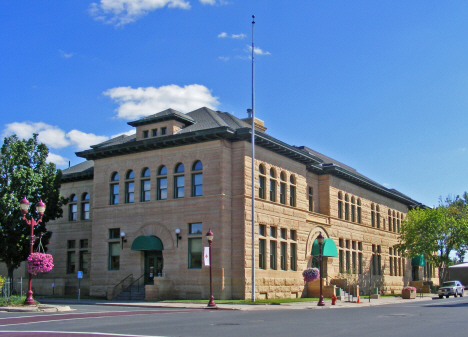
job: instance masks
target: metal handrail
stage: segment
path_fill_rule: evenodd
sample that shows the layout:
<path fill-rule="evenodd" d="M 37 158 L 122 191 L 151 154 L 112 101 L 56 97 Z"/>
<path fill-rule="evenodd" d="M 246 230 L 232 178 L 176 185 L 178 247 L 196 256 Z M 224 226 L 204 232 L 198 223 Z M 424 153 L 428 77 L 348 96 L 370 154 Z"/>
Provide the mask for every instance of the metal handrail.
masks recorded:
<path fill-rule="evenodd" d="M 131 283 L 127 288 L 128 290 L 129 288 L 130 294 L 130 299 L 131 297 L 131 287 L 137 282 L 138 282 L 137 286 L 138 288 L 138 292 L 140 291 L 139 286 L 140 288 L 140 282 L 139 282 L 141 278 L 145 276 L 148 273 L 143 273 L 140 277 Z"/>
<path fill-rule="evenodd" d="M 117 296 L 116 295 L 116 290 L 118 286 L 122 284 L 122 292 L 124 289 L 124 284 L 123 284 L 129 277 L 133 278 L 133 274 L 130 274 L 127 276 L 118 283 L 114 288 L 113 293 L 113 297 Z"/>

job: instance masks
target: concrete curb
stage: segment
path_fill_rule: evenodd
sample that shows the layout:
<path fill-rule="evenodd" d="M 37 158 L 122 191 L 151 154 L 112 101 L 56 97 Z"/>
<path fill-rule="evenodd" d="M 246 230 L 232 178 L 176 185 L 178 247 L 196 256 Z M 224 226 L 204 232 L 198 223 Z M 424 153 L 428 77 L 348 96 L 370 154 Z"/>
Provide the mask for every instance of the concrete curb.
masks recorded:
<path fill-rule="evenodd" d="M 41 305 L 36 305 L 25 307 L 0 307 L 0 312 L 46 312 L 44 313 L 51 312 L 60 312 L 71 311 L 75 309 L 72 309 L 68 306 L 49 305 L 45 305 L 39 304 Z"/>

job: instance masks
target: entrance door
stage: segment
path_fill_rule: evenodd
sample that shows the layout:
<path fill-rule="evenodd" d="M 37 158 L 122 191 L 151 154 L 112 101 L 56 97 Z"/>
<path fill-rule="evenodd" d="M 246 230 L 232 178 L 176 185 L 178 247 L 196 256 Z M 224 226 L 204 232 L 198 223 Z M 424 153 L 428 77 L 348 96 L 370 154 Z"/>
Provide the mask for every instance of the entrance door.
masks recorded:
<path fill-rule="evenodd" d="M 412 266 L 412 280 L 415 281 L 419 281 L 419 267 L 417 266 Z"/>
<path fill-rule="evenodd" d="M 154 284 L 154 277 L 162 276 L 163 262 L 162 251 L 145 251 L 145 284 Z"/>

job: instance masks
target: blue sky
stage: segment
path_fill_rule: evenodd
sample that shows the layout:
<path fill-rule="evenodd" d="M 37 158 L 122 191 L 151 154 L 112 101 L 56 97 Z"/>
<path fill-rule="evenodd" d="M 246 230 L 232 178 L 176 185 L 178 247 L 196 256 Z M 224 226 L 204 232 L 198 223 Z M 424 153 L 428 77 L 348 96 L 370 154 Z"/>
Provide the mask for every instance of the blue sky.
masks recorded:
<path fill-rule="evenodd" d="M 83 161 L 73 153 L 131 129 L 126 122 L 171 107 L 186 113 L 203 105 L 225 111 L 243 119 L 251 103 L 251 15 L 256 14 L 255 40 L 256 52 L 256 116 L 265 121 L 269 134 L 293 145 L 305 145 L 356 168 L 359 172 L 388 187 L 396 189 L 429 206 L 437 205 L 439 196 L 462 194 L 467 189 L 468 146 L 467 142 L 468 70 L 468 1 L 310 1 L 162 0 L 83 0 L 13 1 L 3 1 L 0 24 L 0 103 L 2 136 L 15 133 L 25 138 L 38 131 L 41 139 L 50 147 L 50 159 L 63 168 Z"/>

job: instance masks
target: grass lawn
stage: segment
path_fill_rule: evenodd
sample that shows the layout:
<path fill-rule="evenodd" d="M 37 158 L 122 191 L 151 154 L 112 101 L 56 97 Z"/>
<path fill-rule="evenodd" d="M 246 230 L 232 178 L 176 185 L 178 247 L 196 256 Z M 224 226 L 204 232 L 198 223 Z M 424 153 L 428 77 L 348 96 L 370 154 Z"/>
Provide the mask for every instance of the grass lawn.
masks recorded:
<path fill-rule="evenodd" d="M 0 307 L 11 306 L 23 306 L 23 304 L 26 298 L 26 296 L 18 296 L 14 295 L 6 299 L 0 296 Z M 36 301 L 36 304 L 40 304 L 40 303 Z"/>

